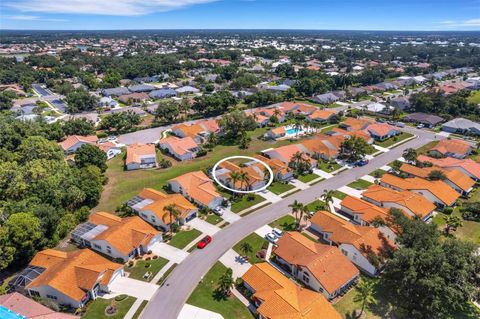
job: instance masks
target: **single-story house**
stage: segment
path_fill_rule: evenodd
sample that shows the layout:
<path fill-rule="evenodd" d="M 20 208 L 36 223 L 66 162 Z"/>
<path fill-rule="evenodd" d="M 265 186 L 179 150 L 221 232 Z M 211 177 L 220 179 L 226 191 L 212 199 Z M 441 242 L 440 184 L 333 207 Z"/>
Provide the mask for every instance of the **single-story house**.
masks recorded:
<path fill-rule="evenodd" d="M 446 139 L 438 142 L 438 144 L 430 149 L 429 153 L 436 156 L 453 157 L 459 159 L 463 159 L 470 155 L 473 150 L 473 148 L 471 144 L 463 140 L 457 139 Z"/>
<path fill-rule="evenodd" d="M 366 129 L 374 139 L 381 141 L 395 136 L 401 133 L 401 131 L 396 127 L 386 123 L 373 123 L 375 124 L 370 124 Z"/>
<path fill-rule="evenodd" d="M 67 252 L 51 249 L 47 249 L 37 253 L 26 268 L 10 282 L 12 288 L 17 291 L 22 292 L 32 298 L 40 298 L 52 301 L 60 305 L 66 305 L 75 308 L 82 308 L 89 300 L 96 299 L 101 293 L 110 293 L 110 286 L 115 279 L 124 275 L 123 265 L 115 263 L 88 249 L 83 249 L 71 252 Z"/>
<path fill-rule="evenodd" d="M 151 168 L 157 167 L 156 150 L 155 145 L 151 144 L 132 144 L 127 146 L 126 159 L 125 163 L 127 170 Z"/>
<path fill-rule="evenodd" d="M 476 135 L 480 135 L 480 123 L 475 122 L 468 119 L 462 118 L 456 118 L 452 120 L 447 122 L 442 125 L 442 130 L 448 132 L 461 134 L 470 133 Z"/>
<path fill-rule="evenodd" d="M 77 226 L 71 235 L 72 240 L 83 247 L 87 247 L 109 256 L 115 259 L 120 259 L 125 262 L 143 254 L 148 252 L 150 248 L 154 243 L 162 241 L 162 236 L 156 229 L 139 217 L 135 216 L 123 218 L 106 212 L 96 212 L 90 216 L 87 222 Z"/>
<path fill-rule="evenodd" d="M 423 124 L 425 126 L 429 128 L 433 127 L 444 121 L 445 120 L 441 117 L 436 115 L 423 113 L 421 112 L 415 112 L 417 113 L 413 113 L 409 114 L 403 118 L 404 121 Z"/>
<path fill-rule="evenodd" d="M 149 96 L 153 99 L 160 99 L 173 97 L 177 96 L 177 92 L 174 89 L 170 88 L 164 88 L 162 89 L 154 90 L 149 93 Z"/>
<path fill-rule="evenodd" d="M 15 105 L 9 109 L 12 111 L 16 113 L 18 115 L 28 115 L 35 114 L 35 112 L 34 112 L 38 107 L 38 105 L 34 103 L 30 103 L 26 104 L 20 105 Z"/>
<path fill-rule="evenodd" d="M 403 96 L 399 97 L 397 97 L 390 100 L 390 105 L 395 108 L 397 108 L 401 110 L 405 110 L 410 108 L 411 105 L 409 99 Z"/>
<path fill-rule="evenodd" d="M 393 111 L 393 107 L 382 104 L 380 103 L 374 102 L 366 105 L 366 110 L 369 112 L 374 113 L 389 114 L 392 109 Z"/>
<path fill-rule="evenodd" d="M 305 150 L 308 155 L 313 158 L 321 158 L 327 160 L 334 159 L 339 155 L 341 143 L 346 139 L 343 135 L 338 135 L 330 136 L 321 134 L 316 136 L 311 139 L 303 140 L 300 144 Z"/>
<path fill-rule="evenodd" d="M 190 86 L 185 86 L 178 88 L 175 90 L 177 94 L 192 94 L 199 93 L 200 91 L 200 90 L 194 87 Z"/>
<path fill-rule="evenodd" d="M 320 104 L 331 104 L 339 100 L 340 100 L 340 98 L 334 94 L 330 92 L 328 93 L 326 93 L 314 96 L 312 99 L 312 101 L 313 101 Z"/>
<path fill-rule="evenodd" d="M 264 262 L 255 264 L 249 268 L 249 269 L 242 277 L 244 287 L 252 294 L 252 300 L 259 318 L 262 319 L 287 318 L 294 318 L 303 319 L 312 318 L 321 319 L 341 319 L 342 317 L 322 294 L 318 293 L 306 288 L 302 288 L 293 281 L 286 277 L 278 270 L 268 263 Z"/>
<path fill-rule="evenodd" d="M 211 179 L 207 177 L 203 171 L 199 171 L 187 173 L 182 175 L 168 181 L 168 185 L 173 192 L 181 194 L 186 198 L 198 205 L 212 209 L 222 205 L 224 199 L 217 191 Z"/>
<path fill-rule="evenodd" d="M 100 97 L 98 105 L 102 107 L 107 107 L 111 108 L 113 107 L 117 107 L 118 105 L 117 101 L 116 101 L 109 96 L 105 96 L 101 98 Z"/>
<path fill-rule="evenodd" d="M 263 154 L 267 157 L 271 159 L 277 159 L 288 165 L 291 161 L 295 154 L 298 153 L 303 154 L 304 159 L 310 163 L 312 169 L 316 167 L 317 161 L 311 158 L 306 155 L 306 149 L 300 144 L 294 144 L 290 145 L 282 146 L 277 148 L 264 151 Z"/>
<path fill-rule="evenodd" d="M 346 219 L 327 211 L 318 211 L 310 218 L 311 224 L 310 229 L 320 235 L 320 239 L 330 245 L 337 246 L 348 259 L 363 271 L 372 276 L 376 276 L 379 270 L 379 266 L 370 259 L 370 254 L 374 254 L 378 256 L 382 257 L 395 247 L 394 243 L 383 235 L 377 228 L 366 226 L 355 225 Z"/>
<path fill-rule="evenodd" d="M 281 126 L 283 127 L 279 127 L 271 129 L 265 133 L 265 137 L 271 139 L 277 139 L 282 138 L 286 136 L 286 132 L 285 127 Z"/>
<path fill-rule="evenodd" d="M 337 247 L 313 242 L 298 232 L 286 232 L 278 241 L 272 252 L 276 263 L 291 275 L 313 290 L 322 293 L 329 301 L 345 292 L 356 283 L 360 275 L 359 271 L 352 263 Z"/>
<path fill-rule="evenodd" d="M 169 136 L 171 137 L 164 138 L 159 141 L 159 147 L 163 150 L 167 150 L 169 154 L 170 154 L 177 159 L 181 161 L 188 160 L 192 159 L 196 157 L 197 153 L 200 149 L 200 147 L 195 141 L 192 137 L 179 138 L 175 136 Z"/>
<path fill-rule="evenodd" d="M 321 123 L 330 121 L 336 114 L 334 111 L 328 110 L 317 110 L 312 113 L 308 115 L 307 114 L 307 119 L 311 121 L 320 122 L 322 122 Z"/>
<path fill-rule="evenodd" d="M 134 93 L 146 92 L 150 92 L 156 89 L 155 88 L 155 87 L 150 85 L 142 84 L 137 84 L 139 85 L 135 85 L 128 87 L 129 90 Z"/>
<path fill-rule="evenodd" d="M 261 164 L 255 161 L 249 165 L 245 163 L 245 167 L 241 167 L 238 165 L 230 161 L 223 161 L 218 166 L 215 172 L 212 172 L 221 183 L 233 189 L 237 190 L 246 191 L 259 189 L 265 186 L 266 180 L 265 176 L 265 172 L 266 168 Z M 238 173 L 242 174 L 245 173 L 246 177 L 246 180 L 234 180 L 232 177 L 232 173 Z"/>
<path fill-rule="evenodd" d="M 286 164 L 280 160 L 278 159 L 273 159 L 265 157 L 261 155 L 255 155 L 254 157 L 259 160 L 263 162 L 271 168 L 274 174 L 274 179 L 278 181 L 287 181 L 293 178 L 293 174 L 292 170 L 288 167 L 288 164 Z"/>
<path fill-rule="evenodd" d="M 431 163 L 435 166 L 441 167 L 450 170 L 457 169 L 476 181 L 480 181 L 480 163 L 475 162 L 471 159 L 458 159 L 450 157 L 439 159 L 429 157 L 424 155 L 417 156 L 417 161 L 422 162 L 427 162 Z"/>
<path fill-rule="evenodd" d="M 96 135 L 85 136 L 75 135 L 71 135 L 66 137 L 67 138 L 63 141 L 58 143 L 58 145 L 62 148 L 64 152 L 68 154 L 76 152 L 80 147 L 87 144 L 94 145 L 98 142 L 98 139 Z"/>
<path fill-rule="evenodd" d="M 198 208 L 180 194 L 166 194 L 150 188 L 146 188 L 135 197 L 128 201 L 127 205 L 137 212 L 141 218 L 153 225 L 167 231 L 169 230 L 172 223 L 177 223 L 184 224 L 197 216 Z M 170 208 L 174 208 L 177 212 L 177 217 L 175 214 L 171 214 Z"/>
<path fill-rule="evenodd" d="M 148 94 L 143 92 L 134 92 L 136 93 L 132 93 L 125 95 L 123 95 L 118 98 L 121 103 L 128 104 L 134 102 L 143 102 L 149 99 L 150 98 Z"/>
<path fill-rule="evenodd" d="M 111 88 L 102 90 L 102 95 L 105 96 L 118 96 L 125 95 L 130 93 L 130 90 L 125 87 L 119 87 L 115 88 Z"/>

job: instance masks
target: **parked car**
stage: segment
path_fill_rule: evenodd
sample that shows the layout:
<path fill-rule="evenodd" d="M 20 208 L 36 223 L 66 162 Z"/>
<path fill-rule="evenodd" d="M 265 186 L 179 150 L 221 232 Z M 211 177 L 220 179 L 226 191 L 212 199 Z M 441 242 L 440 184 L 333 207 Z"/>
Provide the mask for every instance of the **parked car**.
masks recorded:
<path fill-rule="evenodd" d="M 273 233 L 269 233 L 265 235 L 265 239 L 274 244 L 278 241 L 278 239 Z"/>
<path fill-rule="evenodd" d="M 213 209 L 213 211 L 216 215 L 221 216 L 223 215 L 223 211 L 222 211 L 221 207 L 217 207 Z"/>
<path fill-rule="evenodd" d="M 361 166 L 359 167 L 367 165 L 369 162 L 369 160 L 367 159 L 363 159 L 365 160 L 356 161 L 358 162 L 354 163 L 354 166 Z"/>
<path fill-rule="evenodd" d="M 419 129 L 424 128 L 424 124 L 418 124 L 417 127 Z"/>
<path fill-rule="evenodd" d="M 397 122 L 395 125 L 398 127 L 403 128 L 405 127 L 405 123 L 401 122 Z"/>
<path fill-rule="evenodd" d="M 202 249 L 208 245 L 212 241 L 212 237 L 209 235 L 206 236 L 199 241 L 197 245 L 197 248 Z"/>
<path fill-rule="evenodd" d="M 272 234 L 273 234 L 278 238 L 282 237 L 284 233 L 283 231 L 277 228 L 273 228 L 272 230 Z"/>

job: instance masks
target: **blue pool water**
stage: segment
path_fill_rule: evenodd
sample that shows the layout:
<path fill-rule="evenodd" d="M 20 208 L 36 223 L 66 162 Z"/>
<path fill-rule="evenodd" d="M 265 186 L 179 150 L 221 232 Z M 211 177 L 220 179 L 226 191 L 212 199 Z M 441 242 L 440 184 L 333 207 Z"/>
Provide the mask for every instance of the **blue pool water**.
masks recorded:
<path fill-rule="evenodd" d="M 3 319 L 25 319 L 27 318 L 23 316 L 14 312 L 13 312 L 7 308 L 0 306 L 0 318 Z"/>
<path fill-rule="evenodd" d="M 293 128 L 291 128 L 287 130 L 286 129 L 286 133 L 289 135 L 294 135 L 300 132 L 301 132 L 301 130 Z"/>

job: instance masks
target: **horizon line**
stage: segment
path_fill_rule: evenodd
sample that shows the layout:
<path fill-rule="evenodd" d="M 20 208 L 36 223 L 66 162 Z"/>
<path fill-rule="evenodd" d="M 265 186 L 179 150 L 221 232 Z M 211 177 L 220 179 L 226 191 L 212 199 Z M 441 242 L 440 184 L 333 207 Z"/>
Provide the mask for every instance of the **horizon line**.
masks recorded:
<path fill-rule="evenodd" d="M 480 29 L 472 29 L 468 30 L 458 29 L 451 30 L 439 29 L 412 30 L 392 29 L 318 29 L 290 28 L 254 28 L 250 29 L 246 28 L 158 28 L 160 29 L 152 28 L 128 29 L 6 29 L 0 28 L 0 31 L 37 31 L 42 32 L 49 31 L 47 32 L 56 31 L 106 31 L 334 31 L 357 32 L 480 32 Z"/>

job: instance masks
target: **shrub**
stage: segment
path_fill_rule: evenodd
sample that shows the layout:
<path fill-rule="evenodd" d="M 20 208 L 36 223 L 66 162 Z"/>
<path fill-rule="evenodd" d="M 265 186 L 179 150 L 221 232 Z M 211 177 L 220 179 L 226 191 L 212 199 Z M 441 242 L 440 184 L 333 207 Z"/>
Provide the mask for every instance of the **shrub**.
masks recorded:
<path fill-rule="evenodd" d="M 449 215 L 453 212 L 453 208 L 451 207 L 445 207 L 443 211 L 443 213 Z"/>
<path fill-rule="evenodd" d="M 129 296 L 125 294 L 120 294 L 122 295 L 119 295 L 114 298 L 116 302 L 117 301 L 122 301 L 124 300 Z"/>
<path fill-rule="evenodd" d="M 151 258 L 154 260 L 158 259 L 158 256 L 155 255 Z"/>
<path fill-rule="evenodd" d="M 97 137 L 100 139 L 108 137 L 108 134 L 104 132 L 101 132 L 97 134 Z"/>

